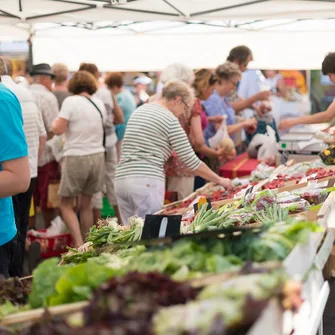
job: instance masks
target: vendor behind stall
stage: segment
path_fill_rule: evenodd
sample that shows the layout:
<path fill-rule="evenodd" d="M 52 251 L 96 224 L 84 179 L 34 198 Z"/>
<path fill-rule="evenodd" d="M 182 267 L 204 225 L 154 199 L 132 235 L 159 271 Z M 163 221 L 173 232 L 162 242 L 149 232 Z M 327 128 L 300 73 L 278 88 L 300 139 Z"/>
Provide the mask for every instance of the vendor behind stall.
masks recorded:
<path fill-rule="evenodd" d="M 332 121 L 335 116 L 335 101 L 333 101 L 326 111 L 318 113 L 311 115 L 294 118 L 282 120 L 279 126 L 279 129 L 287 129 L 293 127 L 297 125 L 306 124 L 315 124 L 328 122 Z M 322 64 L 322 73 L 329 76 L 330 81 L 335 84 L 335 52 L 328 54 L 325 58 Z"/>
<path fill-rule="evenodd" d="M 163 207 L 165 190 L 165 182 L 164 165 L 173 152 L 177 153 L 182 162 L 195 174 L 200 176 L 207 180 L 217 183 L 227 188 L 232 188 L 231 180 L 221 178 L 207 167 L 208 166 L 199 160 L 192 148 L 186 134 L 177 118 L 192 109 L 194 102 L 194 96 L 190 87 L 181 81 L 173 81 L 164 85 L 162 96 L 158 102 L 143 105 L 134 112 L 129 120 L 124 139 L 124 143 L 119 166 L 116 171 L 116 194 L 123 223 L 127 223 L 128 218 L 134 215 L 143 217 L 147 214 L 155 213 Z"/>

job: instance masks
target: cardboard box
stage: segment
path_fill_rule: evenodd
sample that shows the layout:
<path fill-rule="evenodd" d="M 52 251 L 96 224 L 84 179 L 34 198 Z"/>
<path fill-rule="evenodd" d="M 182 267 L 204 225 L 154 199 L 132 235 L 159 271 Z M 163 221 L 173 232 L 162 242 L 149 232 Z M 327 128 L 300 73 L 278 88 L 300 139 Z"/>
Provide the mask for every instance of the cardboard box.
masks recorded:
<path fill-rule="evenodd" d="M 284 192 L 286 191 L 291 192 L 295 190 L 307 187 L 308 185 L 311 181 L 310 181 L 303 183 L 297 184 L 296 181 L 290 181 L 286 183 L 285 182 L 285 186 L 278 189 L 278 193 Z M 322 188 L 324 187 L 329 188 L 333 186 L 334 186 L 335 180 L 335 176 L 331 176 L 327 177 L 315 180 L 315 187 L 318 188 Z"/>
<path fill-rule="evenodd" d="M 240 200 L 240 199 L 241 198 L 237 199 L 231 198 L 233 199 L 228 199 L 217 201 L 212 203 L 212 207 L 216 209 L 218 209 L 223 206 L 227 204 L 233 203 Z"/>
<path fill-rule="evenodd" d="M 317 217 L 318 211 L 305 211 L 303 212 L 302 212 L 294 214 L 291 214 L 288 216 L 298 218 L 305 221 L 317 221 Z"/>
<path fill-rule="evenodd" d="M 210 189 L 216 186 L 215 185 L 215 184 L 211 182 L 210 182 L 206 184 L 201 188 L 200 188 L 192 193 L 187 197 L 181 200 L 180 200 L 167 204 L 164 205 L 163 210 L 160 211 L 154 214 L 159 214 L 163 211 L 171 211 L 180 205 L 189 200 L 193 201 L 199 194 L 205 193 Z"/>

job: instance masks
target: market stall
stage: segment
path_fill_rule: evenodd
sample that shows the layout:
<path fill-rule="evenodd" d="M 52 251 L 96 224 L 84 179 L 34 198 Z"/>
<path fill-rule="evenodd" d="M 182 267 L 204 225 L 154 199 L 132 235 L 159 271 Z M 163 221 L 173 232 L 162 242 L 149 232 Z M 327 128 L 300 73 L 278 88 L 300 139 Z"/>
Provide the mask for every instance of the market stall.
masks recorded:
<path fill-rule="evenodd" d="M 59 259 L 54 258 L 41 263 L 30 278 L 3 280 L 0 292 L 0 324 L 6 328 L 7 334 L 30 334 L 39 334 L 46 331 L 72 334 L 77 330 L 85 334 L 100 333 L 103 329 L 111 334 L 188 334 L 196 331 L 205 334 L 232 334 L 263 335 L 268 334 L 284 335 L 293 333 L 315 335 L 321 326 L 323 312 L 329 293 L 329 287 L 322 273 L 331 252 L 334 239 L 335 170 L 324 166 L 319 161 L 269 169 L 259 167 L 250 177 L 235 181 L 236 191 L 228 194 L 213 184 L 209 184 L 184 201 L 168 205 L 163 211 L 181 215 L 179 232 L 162 238 L 143 238 L 147 223 L 137 217 L 131 218 L 128 227 L 120 226 L 112 220 L 101 220 L 90 232 L 85 244 L 78 249 L 71 249 Z M 44 307 L 49 307 L 46 315 Z"/>

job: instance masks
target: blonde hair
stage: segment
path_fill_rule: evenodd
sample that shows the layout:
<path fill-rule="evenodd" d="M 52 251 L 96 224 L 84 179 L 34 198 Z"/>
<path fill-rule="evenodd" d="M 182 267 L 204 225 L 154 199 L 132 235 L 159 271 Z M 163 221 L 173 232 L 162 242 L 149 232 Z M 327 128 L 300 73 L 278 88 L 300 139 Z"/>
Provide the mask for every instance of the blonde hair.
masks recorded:
<path fill-rule="evenodd" d="M 60 84 L 64 82 L 68 79 L 69 73 L 68 67 L 65 64 L 61 63 L 56 63 L 52 66 L 52 70 L 55 76 L 55 78 L 54 80 L 56 84 Z"/>
<path fill-rule="evenodd" d="M 164 98 L 167 100 L 172 100 L 176 98 L 176 97 L 180 97 L 183 101 L 187 102 L 191 105 L 193 106 L 195 99 L 194 93 L 192 88 L 183 82 L 179 80 L 173 80 L 175 81 L 170 81 L 166 83 L 162 91 L 162 98 Z"/>
<path fill-rule="evenodd" d="M 208 89 L 208 88 L 213 85 L 210 85 L 210 80 L 213 75 L 213 73 L 208 69 L 203 68 L 198 70 L 195 73 L 195 78 L 192 86 L 194 87 L 196 97 L 200 99 L 204 99 L 203 94 L 204 91 Z"/>
<path fill-rule="evenodd" d="M 179 80 L 189 85 L 191 85 L 194 79 L 194 73 L 192 69 L 188 66 L 184 64 L 178 63 L 174 63 L 167 66 L 161 75 L 160 81 L 165 85 L 166 83 L 170 81 Z"/>
<path fill-rule="evenodd" d="M 239 76 L 240 78 L 242 74 L 238 66 L 234 63 L 228 61 L 221 65 L 220 65 L 217 67 L 215 72 L 217 76 L 219 79 L 223 79 L 228 81 L 232 79 L 235 76 Z"/>

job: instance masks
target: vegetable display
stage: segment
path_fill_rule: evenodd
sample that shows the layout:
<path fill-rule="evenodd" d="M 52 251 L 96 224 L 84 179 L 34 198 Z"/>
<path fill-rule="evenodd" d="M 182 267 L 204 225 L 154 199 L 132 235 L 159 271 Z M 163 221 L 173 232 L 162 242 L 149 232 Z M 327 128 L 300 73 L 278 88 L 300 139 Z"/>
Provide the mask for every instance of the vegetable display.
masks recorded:
<path fill-rule="evenodd" d="M 116 270 L 94 263 L 85 263 L 74 266 L 69 265 L 60 267 L 57 267 L 58 259 L 49 259 L 40 264 L 33 273 L 34 278 L 33 279 L 32 290 L 29 296 L 29 303 L 32 308 L 36 308 L 48 306 L 52 306 L 85 300 L 89 299 L 93 290 L 105 281 L 115 275 L 120 274 Z"/>
<path fill-rule="evenodd" d="M 285 174 L 280 173 L 272 180 L 266 184 L 264 186 L 265 189 L 275 189 L 280 188 L 285 186 L 286 182 L 291 181 L 295 182 L 297 185 L 304 177 L 308 180 L 316 180 L 328 177 L 334 176 L 335 174 L 335 170 L 331 169 L 326 169 L 322 167 L 317 167 L 319 168 L 311 168 L 307 169 L 304 173 L 295 171 L 290 174 L 289 173 Z"/>
<path fill-rule="evenodd" d="M 120 333 L 128 331 L 133 328 L 132 334 L 147 334 L 151 333 L 151 320 L 154 314 L 162 307 L 184 304 L 196 297 L 198 291 L 187 284 L 174 282 L 167 276 L 157 273 L 150 273 L 144 274 L 130 272 L 125 276 L 118 278 L 114 278 L 104 284 L 96 291 L 89 305 L 84 311 L 84 326 L 95 326 L 99 324 L 113 329 L 116 335 L 118 328 Z"/>
<path fill-rule="evenodd" d="M 280 270 L 255 272 L 251 267 L 251 272 L 246 274 L 236 274 L 236 277 L 224 282 L 213 284 L 200 288 L 194 288 L 187 283 L 173 281 L 168 277 L 159 273 L 139 273 L 135 272 L 108 280 L 95 290 L 89 304 L 79 313 L 56 318 L 51 316 L 47 311 L 40 321 L 15 332 L 5 331 L 0 334 L 35 335 L 53 334 L 72 335 L 79 333 L 83 335 L 103 335 L 107 334 L 118 335 L 136 335 L 144 334 L 149 335 L 172 334 L 226 334 L 231 330 L 236 330 L 240 334 L 244 334 L 259 316 L 271 298 L 284 296 L 285 300 L 292 301 L 292 285 L 286 289 L 287 278 Z M 299 283 L 293 283 L 294 293 L 299 289 Z"/>
<path fill-rule="evenodd" d="M 121 276 L 130 272 L 139 272 L 143 273 L 158 272 L 169 275 L 176 280 L 186 280 L 200 277 L 206 274 L 216 274 L 240 270 L 248 262 L 283 261 L 297 243 L 304 243 L 312 232 L 319 232 L 324 230 L 318 224 L 287 219 L 286 221 L 273 224 L 265 227 L 259 231 L 247 231 L 239 235 L 233 235 L 228 238 L 195 239 L 189 238 L 176 242 L 163 248 L 147 248 L 142 245 L 125 249 L 113 250 L 113 253 L 104 253 L 97 257 L 90 258 L 86 263 L 74 265 L 57 266 L 58 259 L 50 259 L 40 264 L 33 274 L 32 289 L 28 300 L 31 308 L 51 306 L 86 300 L 90 298 L 94 290 L 107 280 L 113 278 Z"/>
<path fill-rule="evenodd" d="M 320 232 L 325 231 L 317 223 L 298 221 L 287 217 L 286 221 L 272 224 L 257 232 L 249 231 L 223 239 L 217 238 L 206 239 L 198 238 L 188 238 L 158 249 L 152 249 L 140 246 L 117 251 L 112 254 L 104 254 L 98 257 L 90 259 L 89 263 L 96 262 L 118 271 L 122 270 L 126 272 L 132 271 L 143 272 L 161 272 L 169 275 L 176 280 L 184 280 L 198 277 L 206 273 L 212 274 L 238 270 L 247 262 L 283 261 L 297 243 L 305 243 L 309 235 L 313 232 Z"/>
<path fill-rule="evenodd" d="M 0 275 L 0 318 L 16 312 L 22 311 L 26 308 L 23 307 L 28 301 L 28 295 L 31 290 L 31 280 L 27 279 L 20 279 L 16 277 L 14 278 L 4 279 L 6 278 Z"/>
<path fill-rule="evenodd" d="M 277 199 L 277 197 L 275 193 L 269 190 L 263 190 L 263 191 L 256 193 L 252 193 L 246 196 L 244 200 L 245 204 L 245 206 L 250 207 L 256 211 L 265 209 L 269 206 L 275 203 Z"/>
<path fill-rule="evenodd" d="M 276 276 L 269 274 L 249 274 L 251 275 L 242 276 L 227 282 L 211 285 L 204 289 L 199 294 L 195 302 L 191 302 L 183 306 L 176 306 L 161 309 L 154 319 L 155 334 L 160 335 L 174 334 L 178 335 L 189 334 L 228 334 L 234 329 L 247 331 L 257 318 L 261 312 L 266 306 L 270 297 L 279 292 L 282 284 L 280 276 Z"/>
<path fill-rule="evenodd" d="M 208 205 L 207 203 L 202 205 L 194 220 L 189 226 L 185 226 L 182 230 L 183 233 L 193 232 L 194 233 L 214 229 L 226 228 L 233 225 L 239 221 L 236 219 L 229 219 L 230 214 L 234 211 L 234 207 L 224 206 L 218 210 L 212 208 L 207 211 Z"/>
<path fill-rule="evenodd" d="M 252 173 L 252 177 L 240 179 L 236 178 L 233 182 L 235 189 L 228 191 L 222 187 L 217 185 L 208 184 L 208 186 L 193 195 L 186 200 L 170 204 L 163 209 L 162 214 L 171 214 L 178 213 L 178 210 L 187 208 L 199 195 L 210 199 L 212 203 L 217 201 L 233 199 L 233 198 L 250 185 L 256 186 L 259 181 L 263 180 L 269 177 L 272 179 L 261 187 L 264 189 L 268 189 L 273 190 L 284 187 L 288 181 L 295 182 L 297 185 L 304 177 L 308 180 L 316 180 L 327 177 L 335 176 L 335 170 L 327 168 L 325 164 L 324 165 L 320 159 L 315 161 L 298 163 L 289 167 L 283 167 L 276 172 L 275 168 L 267 167 L 263 167 L 261 163 L 256 170 L 267 171 L 266 173 Z"/>
<path fill-rule="evenodd" d="M 27 293 L 29 293 L 31 288 L 31 280 L 21 280 L 16 277 L 7 279 L 6 280 L 4 276 L 0 276 L 0 304 L 5 303 L 3 302 L 8 301 L 14 304 L 25 304 L 27 301 Z"/>
<path fill-rule="evenodd" d="M 282 222 L 287 220 L 289 215 L 289 210 L 284 208 L 279 204 L 275 204 L 268 206 L 265 210 L 261 211 L 255 211 L 253 215 L 257 220 L 258 221 L 264 225 L 270 225 L 278 222 Z"/>
<path fill-rule="evenodd" d="M 73 335 L 79 333 L 83 335 L 131 335 L 144 334 L 148 335 L 191 334 L 245 335 L 272 298 L 277 298 L 285 309 L 297 310 L 302 303 L 301 283 L 291 282 L 286 274 L 282 263 L 291 253 L 292 257 L 299 248 L 294 249 L 297 245 L 306 243 L 313 233 L 322 233 L 326 230 L 320 223 L 304 221 L 289 215 L 308 210 L 310 206 L 322 203 L 334 189 L 315 188 L 313 182 L 301 190 L 283 192 L 266 188 L 257 191 L 243 192 L 249 183 L 243 184 L 231 192 L 218 187 L 206 188 L 202 191 L 212 199 L 231 197 L 243 190 L 238 197 L 245 193 L 244 197 L 235 201 L 212 204 L 211 208 L 199 201 L 197 210 L 189 209 L 184 212 L 180 235 L 156 241 L 141 241 L 144 220 L 137 217 L 130 218 L 128 226 L 120 226 L 113 219 L 100 220 L 90 231 L 84 245 L 77 249 L 70 248 L 61 260 L 50 259 L 40 264 L 34 271 L 32 281 L 0 278 L 0 319 L 19 311 L 41 308 L 51 308 L 38 323 L 16 327 L 12 330 L 0 329 L 0 334 L 31 335 L 54 334 Z M 311 178 L 330 174 L 317 166 L 309 165 L 300 165 L 295 171 L 285 167 L 279 178 L 293 178 L 297 180 L 307 175 Z M 52 307 L 86 300 L 86 307 L 77 314 L 52 317 Z"/>
<path fill-rule="evenodd" d="M 119 225 L 114 221 L 108 221 L 104 222 L 102 219 L 100 226 L 93 226 L 90 231 L 88 237 L 86 241 L 91 242 L 94 247 L 102 245 L 106 243 L 119 243 L 134 242 L 140 240 L 142 234 L 142 230 L 144 222 L 143 219 L 137 217 L 133 217 L 129 219 L 128 226 L 123 226 Z"/>
<path fill-rule="evenodd" d="M 298 195 L 301 198 L 309 202 L 309 204 L 313 205 L 317 205 L 323 203 L 327 198 L 328 194 L 328 190 L 320 189 L 307 189 L 309 190 L 305 190 L 299 191 L 300 190 L 294 191 L 294 194 Z"/>
<path fill-rule="evenodd" d="M 244 226 L 252 224 L 263 225 L 272 225 L 286 220 L 289 214 L 298 213 L 307 210 L 309 206 L 308 202 L 297 195 L 293 195 L 286 192 L 278 194 L 270 190 L 264 190 L 259 192 L 248 194 L 243 201 L 239 201 L 225 205 L 218 209 L 211 208 L 207 210 L 208 204 L 199 205 L 199 210 L 196 215 L 182 221 L 181 234 L 190 234 L 213 230 Z M 96 257 L 103 253 L 111 253 L 115 252 L 122 247 L 122 243 L 116 243 L 122 241 L 129 242 L 128 236 L 132 236 L 130 241 L 134 242 L 140 239 L 142 232 L 143 220 L 136 218 L 138 223 L 133 225 L 126 230 L 116 230 L 115 224 L 107 221 L 102 225 L 100 229 L 94 226 L 91 230 L 87 239 L 88 244 L 79 251 L 72 249 L 62 257 L 62 264 L 86 262 L 88 259 Z"/>

